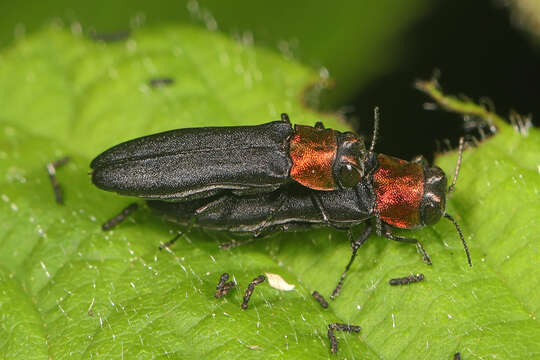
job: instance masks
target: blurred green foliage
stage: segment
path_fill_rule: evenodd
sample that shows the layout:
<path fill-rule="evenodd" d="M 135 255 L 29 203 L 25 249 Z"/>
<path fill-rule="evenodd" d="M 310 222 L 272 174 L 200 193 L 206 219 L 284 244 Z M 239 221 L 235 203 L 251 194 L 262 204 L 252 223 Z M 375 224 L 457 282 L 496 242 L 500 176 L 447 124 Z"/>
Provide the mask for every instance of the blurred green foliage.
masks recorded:
<path fill-rule="evenodd" d="M 416 21 L 427 13 L 433 4 L 426 0 L 395 1 L 391 0 L 373 0 L 330 2 L 324 0 L 230 1 L 217 0 L 199 1 L 171 0 L 150 2 L 141 0 L 99 1 L 81 1 L 53 0 L 44 2 L 20 2 L 6 1 L 0 2 L 0 13 L 2 17 L 0 24 L 0 46 L 6 46 L 15 39 L 40 29 L 43 25 L 55 21 L 84 32 L 108 33 L 141 27 L 151 27 L 166 23 L 191 23 L 226 33 L 248 42 L 254 41 L 258 45 L 262 45 L 294 57 L 314 68 L 327 69 L 336 83 L 335 90 L 324 99 L 329 105 L 339 103 L 370 81 L 391 70 L 400 60 L 400 56 L 406 52 L 406 30 Z"/>

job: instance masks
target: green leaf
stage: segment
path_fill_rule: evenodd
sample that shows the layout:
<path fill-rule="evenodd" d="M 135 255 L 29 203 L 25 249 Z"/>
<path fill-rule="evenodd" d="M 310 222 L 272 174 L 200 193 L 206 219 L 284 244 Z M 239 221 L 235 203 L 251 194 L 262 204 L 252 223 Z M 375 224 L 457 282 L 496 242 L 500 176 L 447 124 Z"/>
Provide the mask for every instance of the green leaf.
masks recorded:
<path fill-rule="evenodd" d="M 171 128 L 211 125 L 257 124 L 277 119 L 280 112 L 288 112 L 294 122 L 312 124 L 320 119 L 329 127 L 347 128 L 333 116 L 317 114 L 303 105 L 303 90 L 321 81 L 316 73 L 272 52 L 241 45 L 222 36 L 186 27 L 169 27 L 134 34 L 127 42 L 104 45 L 52 28 L 25 40 L 0 55 L 0 307 L 1 355 L 13 359 L 188 358 L 332 358 L 326 333 L 329 322 L 346 322 L 363 326 L 360 334 L 339 334 L 339 358 L 448 359 L 459 350 L 465 358 L 532 358 L 540 356 L 540 330 L 536 317 L 539 301 L 538 209 L 540 136 L 534 128 L 524 137 L 503 124 L 498 135 L 465 152 L 457 190 L 449 200 L 448 211 L 460 221 L 470 247 L 474 266 L 469 268 L 453 225 L 444 221 L 423 230 L 399 232 L 422 240 L 434 263 L 426 267 L 414 246 L 390 242 L 374 236 L 365 244 L 347 278 L 341 296 L 324 311 L 310 295 L 314 289 L 327 296 L 334 287 L 351 252 L 345 233 L 327 229 L 278 234 L 230 251 L 218 250 L 218 243 L 231 240 L 231 234 L 194 229 L 182 235 L 170 251 L 158 251 L 158 245 L 171 239 L 179 228 L 152 214 L 145 206 L 113 231 L 103 232 L 99 226 L 133 200 L 101 191 L 91 185 L 88 174 L 90 160 L 104 149 L 124 140 Z M 256 288 L 247 311 L 240 310 L 244 288 L 255 276 L 266 272 L 279 274 L 297 289 L 286 293 L 262 284 Z M 56 172 L 64 193 L 65 205 L 56 205 L 45 165 L 67 154 L 72 160 Z M 215 286 L 223 271 L 232 274 L 240 286 L 223 299 L 214 299 Z M 389 278 L 424 272 L 426 281 L 409 286 L 389 287 Z M 171 76 L 175 83 L 157 89 L 147 85 L 150 77 Z M 439 159 L 447 174 L 453 173 L 455 154 Z"/>
<path fill-rule="evenodd" d="M 30 12 L 26 4 L 6 1 L 0 2 L 0 12 L 3 16 L 0 26 L 0 47 L 40 30 L 44 23 L 54 22 L 67 24 L 75 32 L 110 34 L 126 30 L 172 23 L 196 23 L 243 39 L 296 57 L 304 63 L 327 68 L 337 85 L 331 94 L 337 103 L 354 96 L 355 92 L 381 75 L 390 73 L 411 52 L 410 27 L 431 12 L 435 4 L 426 0 L 411 0 L 400 2 L 389 0 L 340 2 L 339 6 L 325 0 L 296 0 L 293 5 L 289 0 L 275 0 L 270 2 L 237 1 L 233 4 L 220 0 L 188 1 L 166 0 L 155 2 L 140 0 L 119 1 L 95 0 L 91 2 L 63 0 L 51 0 L 43 3 L 34 3 Z"/>

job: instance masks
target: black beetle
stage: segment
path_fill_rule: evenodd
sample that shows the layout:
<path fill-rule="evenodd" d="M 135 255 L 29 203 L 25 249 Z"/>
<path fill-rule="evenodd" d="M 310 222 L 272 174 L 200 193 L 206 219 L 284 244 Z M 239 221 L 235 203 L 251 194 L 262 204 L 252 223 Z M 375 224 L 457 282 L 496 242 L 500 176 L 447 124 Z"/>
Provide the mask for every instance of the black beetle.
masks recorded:
<path fill-rule="evenodd" d="M 254 126 L 212 127 L 179 129 L 143 137 L 122 143 L 102 153 L 91 162 L 92 182 L 101 189 L 144 198 L 176 201 L 207 197 L 231 190 L 236 194 L 244 194 L 273 191 L 290 182 L 297 182 L 311 189 L 326 191 L 355 186 L 363 176 L 365 151 L 363 139 L 354 133 L 325 129 L 321 123 L 311 126 L 297 125 L 293 128 L 286 114 L 282 114 L 282 120 Z"/>

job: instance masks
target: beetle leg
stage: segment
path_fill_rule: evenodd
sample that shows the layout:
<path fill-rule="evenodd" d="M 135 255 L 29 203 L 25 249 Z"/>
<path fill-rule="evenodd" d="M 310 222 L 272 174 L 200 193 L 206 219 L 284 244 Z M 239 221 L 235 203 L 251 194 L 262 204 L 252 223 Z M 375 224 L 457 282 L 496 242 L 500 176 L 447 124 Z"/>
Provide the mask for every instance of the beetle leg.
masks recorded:
<path fill-rule="evenodd" d="M 263 232 L 267 229 L 267 225 L 272 219 L 276 212 L 280 210 L 284 204 L 287 199 L 280 192 L 279 197 L 280 201 L 278 206 L 262 221 L 256 229 L 252 231 L 252 237 L 243 241 L 238 241 L 234 240 L 228 243 L 219 244 L 219 248 L 225 249 L 229 249 L 233 248 L 253 242 L 256 238 L 260 237 Z"/>
<path fill-rule="evenodd" d="M 267 224 L 271 221 L 275 214 L 277 212 L 282 208 L 286 200 L 286 196 L 285 198 L 282 193 L 279 193 L 278 200 L 279 198 L 279 204 L 266 218 L 257 228 L 257 229 L 253 231 L 254 237 L 259 237 L 267 227 Z"/>
<path fill-rule="evenodd" d="M 351 257 L 336 287 L 332 293 L 330 297 L 333 301 L 339 294 L 343 285 L 344 280 L 357 254 L 358 249 L 363 245 L 371 233 L 372 231 L 372 225 L 369 223 L 367 223 L 361 235 L 355 240 L 353 239 L 352 234 L 350 228 L 347 232 L 349 239 L 351 243 L 352 252 Z"/>
<path fill-rule="evenodd" d="M 157 248 L 161 251 L 163 249 L 167 249 L 177 241 L 183 233 L 182 232 L 178 232 L 174 238 L 164 243 L 161 243 L 159 247 Z"/>
<path fill-rule="evenodd" d="M 413 238 L 409 238 L 400 236 L 393 235 L 389 226 L 385 225 L 385 230 L 383 234 L 383 236 L 389 239 L 400 242 L 403 242 L 416 244 L 418 250 L 422 253 L 424 262 L 425 262 L 429 265 L 433 264 L 432 263 L 430 258 L 425 249 L 421 243 L 421 242 Z"/>
<path fill-rule="evenodd" d="M 322 122 L 320 121 L 319 121 L 315 123 L 314 127 L 317 129 L 325 129 L 325 128 Z"/>
<path fill-rule="evenodd" d="M 215 200 L 209 202 L 200 207 L 195 209 L 193 213 L 195 217 L 199 214 L 202 213 L 208 209 L 210 209 L 220 203 L 229 199 L 229 196 L 224 196 L 219 198 L 218 198 Z"/>
<path fill-rule="evenodd" d="M 322 217 L 324 221 L 325 222 L 330 224 L 331 222 L 329 219 L 329 217 L 326 212 L 324 208 L 321 200 L 317 193 L 311 192 L 310 195 L 311 199 L 316 207 L 318 208 L 321 213 Z"/>
<path fill-rule="evenodd" d="M 281 119 L 282 121 L 290 124 L 290 120 L 288 114 L 286 113 L 282 113 L 281 115 Z"/>
<path fill-rule="evenodd" d="M 310 197 L 315 206 L 319 209 L 320 213 L 321 213 L 322 219 L 326 225 L 339 229 L 343 230 L 343 225 L 333 221 L 328 214 L 324 208 L 324 207 L 318 193 L 316 192 L 312 192 L 311 194 L 310 192 Z"/>

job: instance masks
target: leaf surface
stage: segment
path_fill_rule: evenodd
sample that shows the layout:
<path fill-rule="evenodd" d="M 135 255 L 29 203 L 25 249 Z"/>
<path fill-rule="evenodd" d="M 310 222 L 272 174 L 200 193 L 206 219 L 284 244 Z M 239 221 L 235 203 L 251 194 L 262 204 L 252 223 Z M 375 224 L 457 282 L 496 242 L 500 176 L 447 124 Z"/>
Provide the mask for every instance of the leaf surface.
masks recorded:
<path fill-rule="evenodd" d="M 102 232 L 99 226 L 133 200 L 93 188 L 88 175 L 90 160 L 107 148 L 122 141 L 163 130 L 185 127 L 256 124 L 278 119 L 280 112 L 288 112 L 293 122 L 311 124 L 322 120 L 327 127 L 347 129 L 335 116 L 318 114 L 302 105 L 304 89 L 321 81 L 316 73 L 272 52 L 241 45 L 224 37 L 187 27 L 169 27 L 136 33 L 126 42 L 105 45 L 52 28 L 25 40 L 0 55 L 0 279 L 0 351 L 5 358 L 20 359 L 160 358 L 167 359 L 214 358 L 248 359 L 257 358 L 331 359 L 326 331 L 330 322 L 345 322 L 363 326 L 359 334 L 338 333 L 340 350 L 336 358 L 361 359 L 450 358 L 457 350 L 466 358 L 534 358 L 540 356 L 540 329 L 536 316 L 540 302 L 538 265 L 540 257 L 538 245 L 540 136 L 535 128 L 525 137 L 503 125 L 498 135 L 465 152 L 457 189 L 449 201 L 448 210 L 461 224 L 470 247 L 474 266 L 469 268 L 453 225 L 442 221 L 430 228 L 399 233 L 420 238 L 433 259 L 433 267 L 426 266 L 412 245 L 395 243 L 373 236 L 364 244 L 339 296 L 326 311 L 309 295 L 314 289 L 327 296 L 334 287 L 351 252 L 345 233 L 327 229 L 278 234 L 230 251 L 218 250 L 218 243 L 232 240 L 231 234 L 195 229 L 185 233 L 169 251 L 160 251 L 157 246 L 171 239 L 179 228 L 155 216 L 144 206 L 131 218 L 110 232 Z M 256 288 L 247 311 L 240 310 L 244 290 L 251 279 L 266 272 L 278 274 L 297 288 L 286 293 L 262 284 Z M 67 154 L 72 160 L 56 172 L 64 193 L 65 205 L 56 205 L 45 165 Z M 214 299 L 215 286 L 222 272 L 229 272 L 240 286 L 223 299 Z M 389 287 L 389 278 L 424 272 L 426 281 L 409 286 Z M 438 159 L 447 174 L 453 174 L 455 153 Z M 150 78 L 171 77 L 174 83 L 157 89 L 149 85 Z"/>

